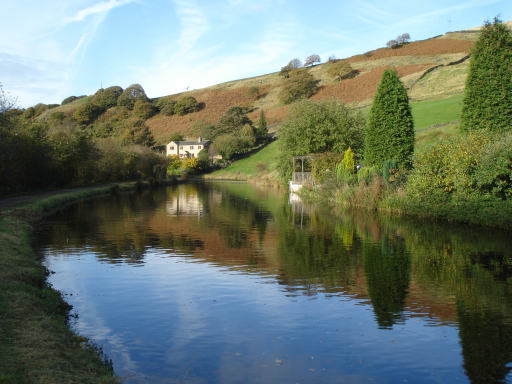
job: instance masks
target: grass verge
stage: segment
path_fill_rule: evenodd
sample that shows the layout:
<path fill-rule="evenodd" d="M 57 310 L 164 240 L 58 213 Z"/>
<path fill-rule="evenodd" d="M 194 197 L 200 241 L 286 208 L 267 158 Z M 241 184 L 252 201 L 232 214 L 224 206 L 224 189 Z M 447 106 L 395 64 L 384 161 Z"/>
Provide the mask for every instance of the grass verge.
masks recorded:
<path fill-rule="evenodd" d="M 256 153 L 246 158 L 234 162 L 229 166 L 227 168 L 216 171 L 210 174 L 205 175 L 205 178 L 210 179 L 241 180 L 249 180 L 257 182 L 272 184 L 273 183 L 281 183 L 277 176 L 277 167 L 279 155 L 279 145 L 277 141 L 274 141 Z"/>
<path fill-rule="evenodd" d="M 114 377 L 112 365 L 99 349 L 86 339 L 74 333 L 70 328 L 68 320 L 71 307 L 64 301 L 60 293 L 49 286 L 46 281 L 48 272 L 41 262 L 31 245 L 35 225 L 45 216 L 77 201 L 120 191 L 135 189 L 141 185 L 137 183 L 124 183 L 119 185 L 83 189 L 45 197 L 37 198 L 2 212 L 0 219 L 0 383 L 5 384 L 39 383 L 43 384 L 64 383 L 118 383 L 118 379 Z"/>

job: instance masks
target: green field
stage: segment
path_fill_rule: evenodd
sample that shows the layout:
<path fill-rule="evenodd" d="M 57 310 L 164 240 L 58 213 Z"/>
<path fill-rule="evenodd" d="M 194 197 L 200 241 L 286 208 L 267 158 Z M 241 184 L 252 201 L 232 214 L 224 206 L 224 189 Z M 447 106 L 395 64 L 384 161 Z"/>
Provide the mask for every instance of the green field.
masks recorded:
<path fill-rule="evenodd" d="M 247 180 L 249 178 L 266 179 L 264 178 L 271 179 L 277 173 L 276 169 L 279 155 L 278 144 L 276 140 L 251 156 L 234 162 L 229 167 L 214 172 L 205 176 L 206 178 L 221 179 Z"/>
<path fill-rule="evenodd" d="M 463 94 L 453 96 L 439 100 L 427 101 L 423 101 L 411 103 L 412 111 L 416 130 L 424 129 L 436 125 L 445 123 L 458 121 L 460 117 L 462 108 L 462 102 Z"/>

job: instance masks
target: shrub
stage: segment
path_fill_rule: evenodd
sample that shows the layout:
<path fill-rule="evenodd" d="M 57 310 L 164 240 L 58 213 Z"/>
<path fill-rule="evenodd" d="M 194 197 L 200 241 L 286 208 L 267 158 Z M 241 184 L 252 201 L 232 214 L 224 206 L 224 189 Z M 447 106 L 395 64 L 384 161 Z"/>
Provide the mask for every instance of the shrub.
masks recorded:
<path fill-rule="evenodd" d="M 307 69 L 300 69 L 302 70 L 297 70 L 290 73 L 288 78 L 284 80 L 279 96 L 280 101 L 285 104 L 289 104 L 297 100 L 304 98 L 308 98 L 317 92 L 317 82 Z"/>
<path fill-rule="evenodd" d="M 153 116 L 156 112 L 156 110 L 153 106 L 152 103 L 146 100 L 139 99 L 135 101 L 132 113 L 133 116 L 144 120 L 148 119 Z"/>
<path fill-rule="evenodd" d="M 121 136 L 123 144 L 137 144 L 146 146 L 150 147 L 154 146 L 155 142 L 153 137 L 149 129 L 145 123 L 143 119 L 130 118 L 123 122 L 120 128 Z"/>
<path fill-rule="evenodd" d="M 383 75 L 378 87 L 370 112 L 365 135 L 364 161 L 368 165 L 382 166 L 383 160 L 390 159 L 397 161 L 400 168 L 410 168 L 412 164 L 412 157 L 414 150 L 414 133 L 413 120 L 405 87 L 400 80 L 396 71 L 386 70 Z"/>
<path fill-rule="evenodd" d="M 375 177 L 380 175 L 378 167 L 374 166 L 371 167 L 367 166 L 363 166 L 358 170 L 357 175 L 357 179 L 358 183 L 370 184 L 371 182 Z"/>
<path fill-rule="evenodd" d="M 455 136 L 433 146 L 419 155 L 414 164 L 414 168 L 410 174 L 407 185 L 408 196 L 415 200 L 450 201 L 454 194 L 462 195 L 475 192 L 477 183 L 475 177 L 476 171 L 481 164 L 483 149 L 491 140 L 490 136 L 484 132 L 477 132 L 467 135 Z M 495 164 L 488 164 L 484 167 L 495 167 Z"/>
<path fill-rule="evenodd" d="M 166 97 L 162 98 L 160 98 L 156 100 L 153 104 L 160 112 L 168 116 L 174 115 L 175 111 L 176 101 Z"/>
<path fill-rule="evenodd" d="M 383 161 L 382 170 L 382 174 L 383 178 L 386 183 L 390 183 L 391 179 L 391 175 L 395 172 L 398 171 L 398 165 L 396 161 L 391 159 L 392 160 L 388 159 Z"/>
<path fill-rule="evenodd" d="M 468 131 L 478 129 L 487 129 L 493 131 L 503 131 L 512 129 L 512 34 L 496 17 L 493 23 L 486 22 L 472 51 L 469 72 L 466 82 L 461 119 L 461 130 Z"/>
<path fill-rule="evenodd" d="M 248 90 L 248 95 L 251 97 L 256 97 L 256 99 L 259 95 L 259 87 L 255 86 L 251 86 Z"/>
<path fill-rule="evenodd" d="M 70 96 L 66 98 L 61 102 L 61 105 L 64 105 L 72 102 L 78 99 L 78 97 L 74 96 Z"/>
<path fill-rule="evenodd" d="M 313 158 L 311 170 L 312 175 L 314 180 L 318 183 L 324 183 L 327 179 L 332 178 L 336 175 L 336 168 L 337 164 L 342 163 L 344 157 L 339 153 L 328 152 L 317 155 Z"/>
<path fill-rule="evenodd" d="M 74 113 L 72 118 L 80 124 L 87 125 L 91 123 L 100 115 L 104 112 L 104 108 L 98 105 L 91 102 L 87 102 L 87 103 L 80 105 Z"/>
<path fill-rule="evenodd" d="M 327 71 L 328 74 L 335 79 L 340 81 L 348 78 L 352 78 L 356 76 L 359 72 L 359 71 L 353 69 L 349 62 L 345 60 L 339 60 L 329 64 Z"/>
<path fill-rule="evenodd" d="M 174 108 L 174 113 L 178 114 L 179 115 L 183 115 L 194 112 L 199 110 L 200 108 L 199 104 L 195 98 L 191 96 L 187 96 L 178 100 Z"/>
<path fill-rule="evenodd" d="M 481 156 L 479 161 L 476 165 L 473 178 L 480 194 L 487 194 L 502 200 L 512 199 L 512 135 L 509 134 L 496 140 L 491 140 L 480 150 Z"/>

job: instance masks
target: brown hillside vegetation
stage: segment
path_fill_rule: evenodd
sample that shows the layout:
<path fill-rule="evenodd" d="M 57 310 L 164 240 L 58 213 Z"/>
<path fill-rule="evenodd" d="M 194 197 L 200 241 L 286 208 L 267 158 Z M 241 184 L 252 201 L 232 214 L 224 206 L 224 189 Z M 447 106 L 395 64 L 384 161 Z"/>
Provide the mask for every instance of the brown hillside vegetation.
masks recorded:
<path fill-rule="evenodd" d="M 465 55 L 471 51 L 473 41 L 461 39 L 437 38 L 410 43 L 398 49 L 382 48 L 359 55 L 347 59 L 362 72 L 353 79 L 347 79 L 340 82 L 335 81 L 326 75 L 322 67 L 329 64 L 318 65 L 312 69 L 315 76 L 320 82 L 321 86 L 312 99 L 317 100 L 326 100 L 332 98 L 348 103 L 358 103 L 362 106 L 368 104 L 375 93 L 379 81 L 385 69 L 395 60 L 397 65 L 393 65 L 401 78 L 416 74 L 417 78 L 425 71 L 440 62 L 449 62 L 446 58 Z M 258 119 L 260 108 L 264 110 L 269 125 L 278 124 L 285 119 L 290 107 L 280 104 L 275 96 L 279 91 L 281 79 L 270 74 L 267 80 L 265 76 L 259 78 L 262 84 L 259 88 L 260 97 L 249 96 L 249 86 L 237 86 L 236 81 L 186 93 L 195 97 L 198 101 L 205 104 L 205 108 L 198 112 L 183 116 L 170 116 L 157 115 L 146 122 L 156 138 L 164 142 L 170 134 L 177 132 L 193 137 L 199 133 L 192 129 L 195 123 L 200 122 L 216 123 L 229 107 L 236 105 L 254 107 L 249 116 L 255 123 Z M 434 94 L 443 95 L 444 89 Z M 392 58 L 404 57 L 398 60 Z"/>
<path fill-rule="evenodd" d="M 388 67 L 378 67 L 369 72 L 363 73 L 352 79 L 349 79 L 322 87 L 312 98 L 316 100 L 326 100 L 332 98 L 348 103 L 359 102 L 372 98 L 376 92 L 377 86 L 381 78 L 383 73 Z M 422 72 L 433 66 L 429 64 L 416 64 L 414 65 L 407 65 L 396 67 L 399 76 L 402 77 L 418 72 Z"/>
<path fill-rule="evenodd" d="M 395 56 L 427 56 L 462 52 L 467 53 L 471 52 L 473 41 L 456 39 L 441 39 L 438 38 L 409 43 L 400 48 L 382 48 L 363 54 L 354 56 L 348 59 L 351 62 L 358 62 L 378 59 Z"/>

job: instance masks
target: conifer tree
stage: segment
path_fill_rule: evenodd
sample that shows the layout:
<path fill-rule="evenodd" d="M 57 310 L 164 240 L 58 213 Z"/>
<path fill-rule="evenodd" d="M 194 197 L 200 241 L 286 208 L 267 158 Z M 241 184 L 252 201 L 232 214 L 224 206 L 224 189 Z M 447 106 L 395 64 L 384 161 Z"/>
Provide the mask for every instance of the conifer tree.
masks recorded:
<path fill-rule="evenodd" d="M 396 71 L 387 69 L 383 74 L 376 93 L 370 113 L 366 130 L 364 148 L 364 159 L 366 164 L 381 167 L 384 160 L 395 160 L 401 168 L 409 168 L 412 164 L 412 157 L 414 150 L 414 131 L 413 120 L 405 87 L 400 80 Z"/>
<path fill-rule="evenodd" d="M 473 49 L 468 77 L 466 81 L 461 120 L 461 129 L 465 131 L 480 129 L 487 129 L 493 131 L 503 131 L 512 129 L 512 34 L 496 17 L 493 23 L 486 22 L 481 32 L 480 36 Z"/>
<path fill-rule="evenodd" d="M 260 112 L 260 114 L 258 122 L 256 132 L 256 136 L 257 134 L 258 138 L 263 138 L 267 136 L 268 134 L 268 130 L 266 118 L 263 109 Z"/>

